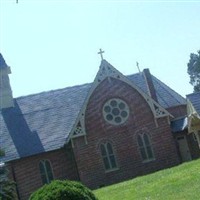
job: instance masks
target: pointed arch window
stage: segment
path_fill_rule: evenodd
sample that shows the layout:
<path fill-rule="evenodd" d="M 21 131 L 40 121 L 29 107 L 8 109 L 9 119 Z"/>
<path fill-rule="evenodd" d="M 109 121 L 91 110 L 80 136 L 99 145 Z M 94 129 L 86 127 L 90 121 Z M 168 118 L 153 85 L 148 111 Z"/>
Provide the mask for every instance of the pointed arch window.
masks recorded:
<path fill-rule="evenodd" d="M 101 154 L 104 165 L 105 170 L 108 171 L 112 171 L 117 169 L 117 167 L 116 158 L 114 153 L 113 148 L 110 142 L 106 142 L 106 143 L 100 145 Z"/>
<path fill-rule="evenodd" d="M 146 162 L 147 160 L 147 162 L 155 159 L 152 147 L 150 138 L 148 134 L 146 133 L 142 134 L 140 134 L 137 136 L 137 140 L 141 156 L 143 160 L 144 161 Z"/>
<path fill-rule="evenodd" d="M 40 173 L 42 181 L 43 184 L 47 184 L 51 182 L 53 179 L 53 175 L 51 165 L 49 161 L 47 160 L 41 160 L 39 164 Z"/>

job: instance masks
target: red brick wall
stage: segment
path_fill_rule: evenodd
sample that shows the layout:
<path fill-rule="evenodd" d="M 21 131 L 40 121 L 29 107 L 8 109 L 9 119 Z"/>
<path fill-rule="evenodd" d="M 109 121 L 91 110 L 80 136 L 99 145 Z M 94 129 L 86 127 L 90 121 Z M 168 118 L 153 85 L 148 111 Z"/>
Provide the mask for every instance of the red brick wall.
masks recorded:
<path fill-rule="evenodd" d="M 156 126 L 153 115 L 147 103 L 141 95 L 134 89 L 125 83 L 115 79 L 111 79 L 111 81 L 105 80 L 95 90 L 90 98 L 87 108 L 85 118 L 86 124 L 87 140 L 88 144 L 84 144 L 84 138 L 73 139 L 75 144 L 74 151 L 77 163 L 81 181 L 88 186 L 92 188 L 97 188 L 97 187 L 110 184 L 151 172 L 175 165 L 179 163 L 179 161 L 175 144 L 167 118 L 162 118 L 158 120 L 158 128 Z M 111 98 L 120 98 L 126 102 L 129 106 L 130 112 L 129 118 L 124 124 L 116 126 L 111 125 L 104 120 L 102 113 L 102 108 L 105 102 Z M 103 162 L 100 155 L 99 145 L 102 140 L 108 140 L 112 142 L 116 157 L 119 169 L 113 172 L 105 173 Z M 147 163 L 143 163 L 138 147 L 136 136 L 141 130 L 146 131 L 150 136 L 152 141 L 153 149 L 155 156 L 155 160 Z"/>
<path fill-rule="evenodd" d="M 55 179 L 66 179 L 79 180 L 78 176 L 75 163 L 74 164 L 72 154 L 65 149 L 61 149 L 59 150 L 50 152 L 18 160 L 8 164 L 13 167 L 13 173 L 15 174 L 15 178 L 20 197 L 21 200 L 27 200 L 31 193 L 38 189 L 38 188 L 42 186 L 42 182 L 39 169 L 39 164 L 40 160 L 44 160 L 45 159 L 50 161 L 52 167 L 54 178 Z"/>
<path fill-rule="evenodd" d="M 186 105 L 178 105 L 180 106 L 171 107 L 167 109 L 168 111 L 169 112 L 176 118 L 184 116 L 188 115 L 187 114 L 187 112 Z"/>

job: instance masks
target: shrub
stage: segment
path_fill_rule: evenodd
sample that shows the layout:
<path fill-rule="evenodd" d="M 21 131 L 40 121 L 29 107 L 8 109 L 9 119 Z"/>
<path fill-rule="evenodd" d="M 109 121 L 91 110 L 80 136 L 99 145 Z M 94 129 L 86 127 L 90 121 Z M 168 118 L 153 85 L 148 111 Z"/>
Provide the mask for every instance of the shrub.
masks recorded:
<path fill-rule="evenodd" d="M 7 168 L 5 163 L 1 163 L 0 161 L 0 200 L 13 200 L 17 199 L 15 187 L 15 183 L 12 181 L 8 179 L 9 170 Z M 0 156 L 2 155 L 1 152 L 1 148 L 0 151 Z"/>
<path fill-rule="evenodd" d="M 45 185 L 39 189 L 30 196 L 29 200 L 98 200 L 92 192 L 92 191 L 80 183 L 75 181 L 71 181 L 67 180 L 63 181 L 58 180 L 54 180 L 49 184 Z"/>
<path fill-rule="evenodd" d="M 13 200 L 17 199 L 15 188 L 15 183 L 9 180 L 0 180 L 0 200 Z"/>

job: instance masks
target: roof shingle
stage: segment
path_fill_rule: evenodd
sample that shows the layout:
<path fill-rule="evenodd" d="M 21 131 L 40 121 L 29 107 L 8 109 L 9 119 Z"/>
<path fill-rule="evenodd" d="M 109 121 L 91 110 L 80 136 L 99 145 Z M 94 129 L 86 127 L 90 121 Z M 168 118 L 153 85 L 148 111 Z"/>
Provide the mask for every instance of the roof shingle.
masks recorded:
<path fill-rule="evenodd" d="M 197 93 L 194 93 L 187 95 L 187 97 L 192 104 L 194 108 L 197 112 L 199 115 L 200 117 L 200 92 L 195 92 Z"/>

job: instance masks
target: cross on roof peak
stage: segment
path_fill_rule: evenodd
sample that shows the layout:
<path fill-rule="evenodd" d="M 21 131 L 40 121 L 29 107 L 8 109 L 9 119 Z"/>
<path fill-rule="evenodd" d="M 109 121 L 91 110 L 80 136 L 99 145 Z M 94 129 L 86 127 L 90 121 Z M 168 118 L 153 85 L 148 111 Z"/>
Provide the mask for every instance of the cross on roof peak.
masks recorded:
<path fill-rule="evenodd" d="M 101 47 L 100 49 L 101 50 L 97 53 L 100 54 L 102 61 L 103 59 L 103 53 L 106 51 L 102 51 Z"/>

